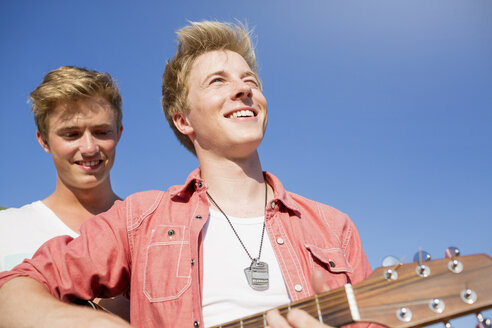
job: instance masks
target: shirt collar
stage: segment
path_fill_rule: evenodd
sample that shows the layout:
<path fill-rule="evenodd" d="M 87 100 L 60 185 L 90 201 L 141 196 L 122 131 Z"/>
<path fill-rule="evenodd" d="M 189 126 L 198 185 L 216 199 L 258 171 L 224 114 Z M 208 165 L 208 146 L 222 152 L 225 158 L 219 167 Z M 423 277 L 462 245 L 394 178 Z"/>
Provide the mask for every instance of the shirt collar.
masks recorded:
<path fill-rule="evenodd" d="M 169 190 L 171 197 L 188 198 L 196 191 L 202 189 L 206 190 L 207 188 L 205 183 L 201 177 L 200 172 L 201 172 L 199 167 L 191 172 L 187 178 L 186 182 L 182 185 L 172 186 Z M 295 212 L 300 213 L 299 207 L 289 194 L 284 188 L 282 184 L 278 178 L 271 173 L 267 172 L 263 172 L 266 178 L 269 185 L 273 188 L 274 192 L 274 201 L 279 201 L 287 208 Z"/>

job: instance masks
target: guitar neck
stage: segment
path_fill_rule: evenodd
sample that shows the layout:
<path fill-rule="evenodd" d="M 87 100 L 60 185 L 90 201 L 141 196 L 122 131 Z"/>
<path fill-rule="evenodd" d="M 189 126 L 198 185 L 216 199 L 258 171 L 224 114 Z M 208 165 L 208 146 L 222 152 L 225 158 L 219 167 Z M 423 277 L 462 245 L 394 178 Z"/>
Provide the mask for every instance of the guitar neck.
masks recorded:
<path fill-rule="evenodd" d="M 354 323 L 357 318 L 357 312 L 351 313 L 349 299 L 353 298 L 352 290 L 350 285 L 346 285 L 346 287 L 327 292 L 286 305 L 277 308 L 284 317 L 290 309 L 297 308 L 305 311 L 322 322 L 336 327 L 349 324 Z M 251 328 L 264 327 L 267 325 L 266 320 L 266 312 L 262 312 L 257 314 L 233 321 L 228 322 L 212 328 Z"/>
<path fill-rule="evenodd" d="M 484 253 L 456 258 L 436 260 L 428 262 L 403 264 L 392 268 L 383 267 L 376 270 L 365 280 L 353 286 L 349 284 L 342 288 L 330 291 L 277 308 L 284 316 L 292 307 L 304 310 L 322 322 L 337 327 L 356 322 L 372 322 L 395 328 L 420 327 L 472 313 L 478 312 L 492 307 L 492 259 Z M 213 328 L 254 327 L 266 327 L 265 312 L 247 317 L 216 326 Z"/>

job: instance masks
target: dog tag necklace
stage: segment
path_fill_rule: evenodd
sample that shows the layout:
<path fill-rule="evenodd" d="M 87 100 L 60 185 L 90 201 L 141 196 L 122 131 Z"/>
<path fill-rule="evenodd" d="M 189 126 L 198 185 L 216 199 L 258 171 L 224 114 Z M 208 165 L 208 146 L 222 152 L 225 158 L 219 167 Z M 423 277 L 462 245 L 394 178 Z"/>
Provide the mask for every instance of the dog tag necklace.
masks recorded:
<path fill-rule="evenodd" d="M 248 251 L 228 217 L 222 209 L 218 205 L 207 191 L 206 193 L 210 200 L 224 216 L 227 220 L 234 233 L 238 239 L 241 245 L 247 254 L 251 261 L 251 264 L 247 267 L 244 270 L 249 286 L 253 289 L 259 291 L 263 291 L 269 289 L 269 280 L 268 263 L 260 261 L 265 229 L 265 221 L 263 224 L 261 239 L 260 244 L 259 253 L 257 258 L 253 258 Z M 265 181 L 265 203 L 264 208 L 266 208 L 267 200 L 267 192 L 268 192 L 266 179 Z"/>

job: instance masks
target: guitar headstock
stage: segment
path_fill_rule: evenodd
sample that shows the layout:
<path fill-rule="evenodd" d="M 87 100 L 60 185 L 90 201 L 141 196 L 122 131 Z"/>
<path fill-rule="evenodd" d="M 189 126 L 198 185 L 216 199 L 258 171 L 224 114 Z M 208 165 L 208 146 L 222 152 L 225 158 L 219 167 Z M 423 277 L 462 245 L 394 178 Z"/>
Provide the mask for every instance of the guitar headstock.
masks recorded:
<path fill-rule="evenodd" d="M 353 287 L 360 315 L 360 321 L 376 322 L 393 328 L 414 327 L 420 327 L 439 322 L 444 322 L 450 319 L 472 313 L 477 313 L 492 306 L 492 259 L 484 254 L 448 258 L 418 263 L 398 264 L 392 267 L 382 267 L 377 269 L 365 280 Z"/>

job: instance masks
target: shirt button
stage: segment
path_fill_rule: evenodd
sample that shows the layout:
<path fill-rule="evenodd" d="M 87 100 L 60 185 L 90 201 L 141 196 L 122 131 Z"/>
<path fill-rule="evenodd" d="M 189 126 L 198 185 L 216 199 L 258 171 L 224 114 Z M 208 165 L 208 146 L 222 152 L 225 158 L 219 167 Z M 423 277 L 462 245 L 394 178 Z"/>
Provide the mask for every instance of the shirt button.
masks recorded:
<path fill-rule="evenodd" d="M 300 284 L 296 284 L 294 287 L 294 288 L 297 292 L 301 292 L 303 288 L 302 287 Z"/>
<path fill-rule="evenodd" d="M 202 216 L 198 215 L 194 217 L 196 218 L 194 219 L 202 219 Z"/>
<path fill-rule="evenodd" d="M 273 201 L 271 203 L 271 208 L 274 209 L 275 209 L 276 203 L 277 202 Z"/>
<path fill-rule="evenodd" d="M 173 236 L 175 233 L 176 232 L 172 229 L 171 228 L 168 232 L 169 237 L 170 236 Z"/>
<path fill-rule="evenodd" d="M 329 264 L 331 268 L 335 268 L 336 265 L 335 262 L 334 262 L 330 260 L 329 263 Z"/>
<path fill-rule="evenodd" d="M 199 327 L 199 322 L 198 321 L 194 321 L 194 327 L 197 328 Z"/>
<path fill-rule="evenodd" d="M 199 182 L 198 183 L 198 187 L 201 188 L 202 188 L 203 185 L 201 181 Z"/>
<path fill-rule="evenodd" d="M 284 244 L 284 240 L 283 239 L 279 237 L 278 239 L 277 237 L 277 243 L 281 245 Z"/>

